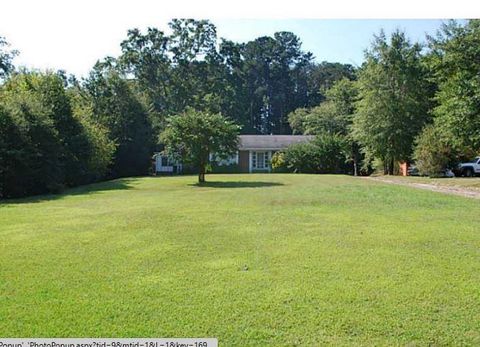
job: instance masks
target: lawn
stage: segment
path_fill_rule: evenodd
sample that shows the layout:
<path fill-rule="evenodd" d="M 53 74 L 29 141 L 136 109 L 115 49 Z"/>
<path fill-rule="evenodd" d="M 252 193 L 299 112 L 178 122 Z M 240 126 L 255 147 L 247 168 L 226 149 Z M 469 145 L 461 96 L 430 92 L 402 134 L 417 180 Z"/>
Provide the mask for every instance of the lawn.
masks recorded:
<path fill-rule="evenodd" d="M 0 337 L 217 337 L 221 346 L 285 346 L 330 344 L 349 345 L 480 345 L 480 202 L 476 200 L 344 176 L 260 174 L 256 175 L 211 175 L 206 178 L 212 182 L 203 187 L 195 186 L 195 177 L 131 178 L 82 187 L 58 196 L 44 196 L 0 204 Z"/>

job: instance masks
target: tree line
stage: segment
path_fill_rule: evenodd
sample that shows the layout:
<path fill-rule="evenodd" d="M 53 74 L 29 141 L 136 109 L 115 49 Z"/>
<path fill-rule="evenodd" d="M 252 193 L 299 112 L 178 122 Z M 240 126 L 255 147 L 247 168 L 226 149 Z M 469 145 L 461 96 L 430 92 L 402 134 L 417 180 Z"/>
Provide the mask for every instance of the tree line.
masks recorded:
<path fill-rule="evenodd" d="M 398 161 L 415 160 L 427 171 L 434 171 L 460 157 L 468 157 L 480 150 L 478 88 L 479 82 L 479 21 L 471 20 L 461 25 L 454 22 L 447 22 L 435 37 L 428 37 L 427 46 L 410 42 L 400 30 L 388 37 L 380 32 L 365 54 L 365 62 L 359 67 L 337 63 L 316 63 L 312 54 L 303 50 L 300 39 L 291 32 L 279 32 L 244 43 L 237 43 L 217 37 L 215 25 L 206 20 L 174 19 L 169 24 L 169 33 L 151 27 L 143 32 L 137 29 L 129 30 L 118 57 L 106 57 L 97 62 L 87 77 L 80 80 L 62 71 L 45 72 L 16 69 L 12 63 L 17 52 L 11 49 L 4 38 L 0 38 L 0 196 L 11 197 L 58 191 L 66 187 L 112 178 L 147 174 L 151 164 L 151 155 L 158 148 L 159 134 L 167 130 L 172 115 L 190 114 L 192 110 L 211 115 L 221 114 L 245 134 L 313 134 L 319 137 L 308 149 L 317 162 L 302 170 L 317 172 L 368 172 L 374 167 L 393 174 Z M 298 168 L 301 158 L 308 158 L 299 148 L 277 161 L 290 168 Z"/>
<path fill-rule="evenodd" d="M 325 94 L 325 100 L 317 106 L 297 109 L 288 116 L 293 133 L 321 135 L 315 143 L 297 146 L 279 154 L 280 158 L 275 158 L 276 167 L 285 167 L 304 172 L 323 172 L 368 173 L 375 169 L 387 174 L 394 174 L 400 162 L 415 162 L 421 174 L 433 176 L 440 175 L 448 167 L 453 168 L 460 160 L 470 160 L 480 153 L 480 105 L 479 101 L 480 71 L 480 20 L 470 20 L 464 24 L 451 21 L 444 23 L 435 36 L 428 36 L 425 45 L 409 41 L 404 32 L 397 30 L 388 38 L 383 32 L 375 36 L 371 46 L 365 53 L 365 61 L 355 72 L 355 78 L 337 80 Z M 332 153 L 338 153 L 338 148 L 343 148 L 343 157 L 337 157 L 334 165 L 325 166 L 332 158 Z M 306 163 L 315 153 L 317 159 Z M 345 160 L 351 164 L 340 169 Z M 307 150 L 311 154 L 305 156 Z"/>
<path fill-rule="evenodd" d="M 158 149 L 158 136 L 167 126 L 169 117 L 192 109 L 209 114 L 221 114 L 240 126 L 242 133 L 254 134 L 291 133 L 287 115 L 298 107 L 311 107 L 325 99 L 323 91 L 340 77 L 354 78 L 353 66 L 334 63 L 315 63 L 312 54 L 302 50 L 300 39 L 291 32 L 278 32 L 272 37 L 261 37 L 246 43 L 239 43 L 217 38 L 215 25 L 205 20 L 175 19 L 169 23 L 169 34 L 152 27 L 143 32 L 137 29 L 129 30 L 125 39 L 121 44 L 121 54 L 117 57 L 105 57 L 97 62 L 87 77 L 80 80 L 62 71 L 50 72 L 30 71 L 15 68 L 12 63 L 17 52 L 11 49 L 3 37 L 0 41 L 0 130 L 2 137 L 0 144 L 0 196 L 13 197 L 59 191 L 66 187 L 112 178 L 147 174 L 151 164 L 152 153 Z"/>

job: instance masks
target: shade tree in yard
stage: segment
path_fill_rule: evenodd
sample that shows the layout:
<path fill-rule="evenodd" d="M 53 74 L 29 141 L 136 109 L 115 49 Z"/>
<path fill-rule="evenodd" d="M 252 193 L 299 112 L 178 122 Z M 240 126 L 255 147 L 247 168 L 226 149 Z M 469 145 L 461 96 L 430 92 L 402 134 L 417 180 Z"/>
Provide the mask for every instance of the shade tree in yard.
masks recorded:
<path fill-rule="evenodd" d="M 201 183 L 205 182 L 205 175 L 210 163 L 210 154 L 214 153 L 216 158 L 220 159 L 225 159 L 236 153 L 238 146 L 238 136 L 240 127 L 220 114 L 200 112 L 188 107 L 184 113 L 178 115 L 170 116 L 167 120 L 167 126 L 160 136 L 160 140 L 165 146 L 165 153 L 170 156 L 180 160 L 185 164 L 189 164 L 198 170 L 198 182 Z"/>

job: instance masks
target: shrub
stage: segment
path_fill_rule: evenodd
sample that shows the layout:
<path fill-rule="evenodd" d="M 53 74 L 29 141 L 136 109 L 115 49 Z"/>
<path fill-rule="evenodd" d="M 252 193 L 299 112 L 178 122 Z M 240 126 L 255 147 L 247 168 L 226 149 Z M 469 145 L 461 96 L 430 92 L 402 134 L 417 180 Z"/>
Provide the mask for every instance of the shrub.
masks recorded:
<path fill-rule="evenodd" d="M 218 165 L 214 163 L 213 163 L 209 166 L 211 166 L 209 171 L 213 173 L 236 173 L 240 172 L 240 166 L 237 164 L 222 165 Z"/>
<path fill-rule="evenodd" d="M 441 131 L 433 125 L 427 125 L 416 140 L 416 145 L 414 151 L 414 158 L 420 174 L 433 177 L 442 174 L 442 171 L 451 164 L 455 156 L 451 147 L 442 135 Z"/>
<path fill-rule="evenodd" d="M 348 170 L 348 166 L 346 163 L 346 156 L 349 150 L 347 141 L 344 137 L 336 134 L 323 134 L 317 136 L 313 141 L 306 143 L 295 144 L 288 147 L 285 151 L 283 155 L 278 154 L 279 160 L 281 155 L 285 166 L 294 172 L 311 173 L 346 173 Z"/>
<path fill-rule="evenodd" d="M 272 171 L 275 172 L 288 172 L 290 171 L 287 166 L 285 160 L 285 153 L 281 151 L 278 151 L 273 154 L 271 159 L 271 163 Z"/>
<path fill-rule="evenodd" d="M 62 154 L 62 144 L 55 128 L 48 109 L 36 98 L 26 93 L 20 91 L 3 98 L 2 102 L 3 110 L 0 115 L 0 133 L 2 140 L 0 144 L 0 154 L 2 165 L 0 178 L 2 190 L 0 194 L 3 197 L 20 197 L 26 195 L 58 191 L 64 181 L 64 172 L 61 160 Z"/>

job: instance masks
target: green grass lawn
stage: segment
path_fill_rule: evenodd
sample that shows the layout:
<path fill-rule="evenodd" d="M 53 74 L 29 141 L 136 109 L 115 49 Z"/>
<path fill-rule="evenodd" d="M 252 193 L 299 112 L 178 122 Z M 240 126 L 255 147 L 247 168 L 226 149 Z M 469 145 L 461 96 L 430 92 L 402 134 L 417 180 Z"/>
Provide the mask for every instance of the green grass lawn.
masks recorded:
<path fill-rule="evenodd" d="M 221 346 L 284 346 L 332 344 L 373 345 L 480 345 L 480 202 L 476 200 L 343 176 L 259 174 L 255 175 L 208 175 L 207 180 L 214 181 L 201 188 L 195 185 L 195 176 L 125 179 L 74 189 L 63 195 L 32 198 L 0 204 L 0 337 L 217 337 Z"/>

